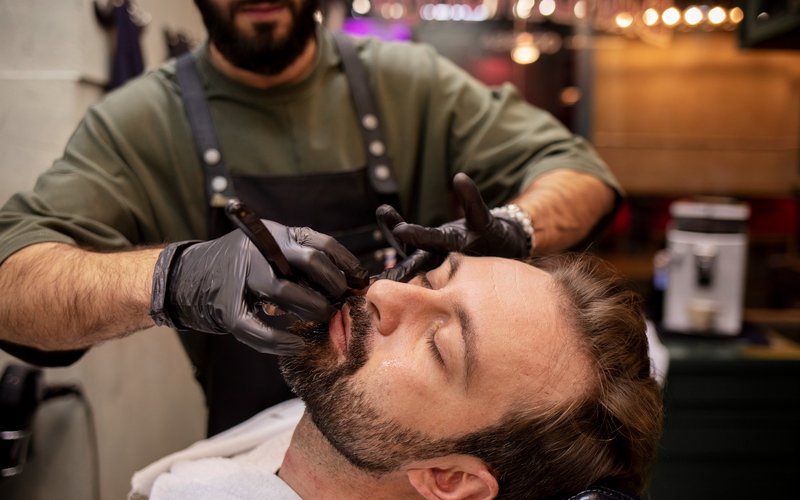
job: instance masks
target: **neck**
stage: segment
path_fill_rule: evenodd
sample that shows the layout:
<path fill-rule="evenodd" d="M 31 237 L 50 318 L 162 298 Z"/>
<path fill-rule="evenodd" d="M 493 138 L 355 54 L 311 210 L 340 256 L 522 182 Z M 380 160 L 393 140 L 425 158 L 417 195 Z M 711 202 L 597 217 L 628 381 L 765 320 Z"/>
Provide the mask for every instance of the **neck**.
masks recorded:
<path fill-rule="evenodd" d="M 248 86 L 260 89 L 265 89 L 281 85 L 290 84 L 300 81 L 310 73 L 316 61 L 317 44 L 315 36 L 310 38 L 302 53 L 285 69 L 280 73 L 273 75 L 266 75 L 249 71 L 236 66 L 226 59 L 213 43 L 209 42 L 209 50 L 210 60 L 215 68 L 231 79 Z"/>
<path fill-rule="evenodd" d="M 336 451 L 313 423 L 309 415 L 305 413 L 296 428 L 280 469 L 279 475 L 302 499 L 335 498 L 362 499 L 394 498 L 419 498 L 403 471 L 377 475 L 373 475 L 355 467 Z"/>

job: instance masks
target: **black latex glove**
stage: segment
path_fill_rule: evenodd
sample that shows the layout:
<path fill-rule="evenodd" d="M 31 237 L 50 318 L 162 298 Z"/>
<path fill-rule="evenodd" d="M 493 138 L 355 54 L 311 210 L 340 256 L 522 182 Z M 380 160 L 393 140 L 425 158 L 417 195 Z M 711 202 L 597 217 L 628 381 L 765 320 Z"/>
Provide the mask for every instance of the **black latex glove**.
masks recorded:
<path fill-rule="evenodd" d="M 526 257 L 530 252 L 530 239 L 520 224 L 512 218 L 497 214 L 492 214 L 484 202 L 476 185 L 465 173 L 459 173 L 454 177 L 453 188 L 460 202 L 466 217 L 432 228 L 406 223 L 393 207 L 384 204 L 378 208 L 376 215 L 380 224 L 391 230 L 391 234 L 398 243 L 410 245 L 419 249 L 395 267 L 383 272 L 379 277 L 398 281 L 407 281 L 413 278 L 417 273 L 430 270 L 439 265 L 450 251 L 467 255 L 518 258 Z"/>
<path fill-rule="evenodd" d="M 335 308 L 326 297 L 341 298 L 347 287 L 359 289 L 368 285 L 368 272 L 360 266 L 358 259 L 331 237 L 306 228 L 287 227 L 271 221 L 262 220 L 274 237 L 298 277 L 322 291 L 324 295 L 308 286 L 277 278 L 271 266 L 246 236 L 239 229 L 212 241 L 175 243 L 166 247 L 159 257 L 154 274 L 153 300 L 151 314 L 157 324 L 218 334 L 232 333 L 237 339 L 258 351 L 279 354 L 288 354 L 301 348 L 304 341 L 287 330 L 298 321 L 327 322 L 335 312 Z M 270 317 L 258 306 L 262 303 L 274 304 L 286 313 Z"/>

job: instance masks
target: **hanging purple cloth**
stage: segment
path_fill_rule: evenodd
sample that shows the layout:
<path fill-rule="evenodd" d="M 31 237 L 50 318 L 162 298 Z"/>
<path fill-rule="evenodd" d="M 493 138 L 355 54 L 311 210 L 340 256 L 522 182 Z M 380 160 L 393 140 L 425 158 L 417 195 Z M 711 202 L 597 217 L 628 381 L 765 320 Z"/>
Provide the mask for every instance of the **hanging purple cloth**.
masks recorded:
<path fill-rule="evenodd" d="M 99 21 L 104 27 L 115 30 L 116 38 L 114 50 L 111 61 L 111 72 L 109 81 L 106 87 L 108 91 L 118 87 L 144 72 L 144 62 L 139 39 L 142 28 L 137 23 L 131 12 L 129 0 L 112 1 L 112 3 L 106 10 L 101 9 L 95 0 L 95 12 Z"/>

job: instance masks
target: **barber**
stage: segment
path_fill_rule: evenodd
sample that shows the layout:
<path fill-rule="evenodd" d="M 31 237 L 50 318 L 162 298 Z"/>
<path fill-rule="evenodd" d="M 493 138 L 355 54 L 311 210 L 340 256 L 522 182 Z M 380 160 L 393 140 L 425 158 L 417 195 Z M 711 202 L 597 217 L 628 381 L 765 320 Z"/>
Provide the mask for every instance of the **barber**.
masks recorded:
<path fill-rule="evenodd" d="M 425 229 L 443 229 L 454 216 L 449 207 L 454 172 L 465 171 L 488 206 L 501 207 L 507 223 L 522 224 L 524 252 L 549 252 L 573 246 L 612 213 L 620 194 L 615 180 L 587 143 L 569 133 L 548 114 L 526 104 L 510 86 L 489 90 L 425 46 L 390 44 L 332 35 L 314 23 L 315 1 L 303 0 L 277 4 L 218 0 L 196 0 L 209 33 L 209 43 L 116 91 L 91 108 L 68 143 L 64 156 L 40 177 L 34 190 L 13 196 L 0 213 L 0 333 L 8 350 L 37 362 L 67 362 L 80 355 L 80 349 L 160 323 L 177 327 L 209 405 L 209 433 L 214 434 L 290 396 L 270 352 L 282 352 L 297 343 L 282 329 L 260 330 L 229 301 L 231 289 L 253 300 L 283 304 L 301 319 L 325 318 L 342 285 L 357 285 L 363 274 L 382 271 L 388 252 L 375 218 L 375 208 L 387 203 L 399 211 L 382 217 L 391 238 L 440 254 L 463 243 L 475 253 L 482 243 L 460 237 L 445 243 Z M 283 280 L 275 281 L 226 218 L 222 208 L 232 196 L 241 199 L 263 219 L 282 223 L 286 250 L 306 283 L 302 291 Z M 347 251 L 302 232 L 303 226 L 333 236 Z M 410 274 L 427 265 L 418 257 L 398 268 Z M 400 220 L 421 224 L 408 234 Z M 275 30 L 255 29 L 266 18 Z M 344 252 L 360 258 L 359 269 Z M 165 276 L 166 289 L 152 286 Z M 271 44 L 272 34 L 289 42 Z M 474 230 L 470 217 L 461 226 Z"/>

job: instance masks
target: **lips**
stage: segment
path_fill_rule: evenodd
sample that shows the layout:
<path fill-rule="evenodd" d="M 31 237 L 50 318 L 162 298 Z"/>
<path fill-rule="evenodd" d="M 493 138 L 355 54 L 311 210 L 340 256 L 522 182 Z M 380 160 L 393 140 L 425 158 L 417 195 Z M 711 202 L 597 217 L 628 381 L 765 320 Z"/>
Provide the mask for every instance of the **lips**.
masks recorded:
<path fill-rule="evenodd" d="M 241 10 L 257 10 L 281 7 L 285 5 L 289 0 L 252 0 L 241 3 L 235 6 L 236 9 Z"/>
<path fill-rule="evenodd" d="M 281 12 L 286 6 L 285 2 L 281 1 L 276 2 L 263 2 L 252 4 L 247 4 L 240 7 L 237 11 L 239 13 L 244 14 L 252 18 L 270 18 Z"/>

